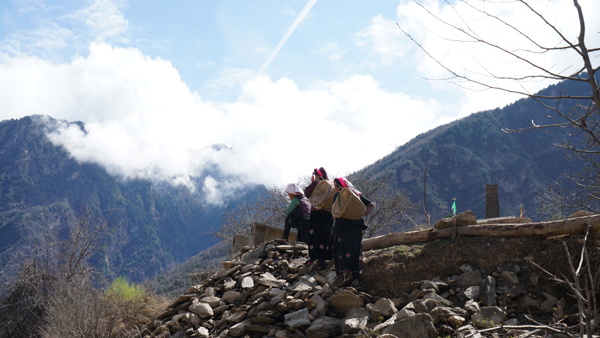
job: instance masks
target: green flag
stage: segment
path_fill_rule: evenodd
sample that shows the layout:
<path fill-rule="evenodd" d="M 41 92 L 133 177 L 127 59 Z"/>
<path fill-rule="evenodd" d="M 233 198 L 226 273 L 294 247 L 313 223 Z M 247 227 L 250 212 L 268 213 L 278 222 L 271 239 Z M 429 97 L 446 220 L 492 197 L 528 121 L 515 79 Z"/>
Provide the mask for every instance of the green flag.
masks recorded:
<path fill-rule="evenodd" d="M 456 200 L 454 200 L 452 204 L 452 214 L 455 215 L 456 215 L 457 211 L 456 204 Z"/>

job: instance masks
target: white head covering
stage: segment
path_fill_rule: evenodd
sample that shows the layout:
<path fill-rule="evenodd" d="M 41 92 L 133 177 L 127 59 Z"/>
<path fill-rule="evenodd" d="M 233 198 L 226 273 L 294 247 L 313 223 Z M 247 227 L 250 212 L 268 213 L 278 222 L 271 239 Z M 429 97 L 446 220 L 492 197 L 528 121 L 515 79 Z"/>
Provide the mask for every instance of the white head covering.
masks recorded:
<path fill-rule="evenodd" d="M 289 183 L 291 184 L 288 184 L 285 190 L 286 193 L 297 195 L 298 194 L 304 194 L 303 191 L 298 184 L 293 183 Z"/>

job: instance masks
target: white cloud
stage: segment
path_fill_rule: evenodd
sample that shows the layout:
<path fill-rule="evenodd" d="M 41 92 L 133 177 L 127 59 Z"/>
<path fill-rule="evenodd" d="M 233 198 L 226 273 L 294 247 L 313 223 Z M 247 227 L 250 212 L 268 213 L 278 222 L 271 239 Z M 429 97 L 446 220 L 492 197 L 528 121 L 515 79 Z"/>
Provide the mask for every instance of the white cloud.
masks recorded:
<path fill-rule="evenodd" d="M 128 25 L 128 21 L 124 16 L 122 12 L 125 7 L 125 3 L 120 0 L 94 0 L 89 6 L 76 11 L 66 16 L 68 18 L 74 20 L 79 21 L 89 28 L 96 41 L 105 41 L 109 38 L 116 37 L 127 31 Z"/>
<path fill-rule="evenodd" d="M 390 65 L 406 54 L 406 41 L 400 32 L 396 23 L 381 16 L 376 16 L 371 21 L 370 25 L 356 35 L 356 44 L 369 50 L 370 53 L 379 57 L 381 65 Z"/>
<path fill-rule="evenodd" d="M 320 49 L 319 52 L 326 55 L 330 60 L 340 60 L 344 54 L 346 52 L 345 51 L 341 49 L 339 45 L 335 43 L 328 43 Z"/>
<path fill-rule="evenodd" d="M 293 80 L 284 78 L 273 81 L 265 76 L 257 76 L 249 80 L 246 73 L 241 96 L 236 102 L 221 104 L 205 102 L 182 82 L 177 71 L 169 62 L 156 58 L 149 58 L 134 48 L 116 48 L 107 44 L 91 44 L 88 57 L 78 57 L 68 64 L 58 64 L 33 58 L 11 58 L 2 63 L 0 76 L 13 86 L 0 91 L 0 99 L 4 104 L 2 119 L 34 114 L 45 114 L 70 121 L 79 120 L 86 122 L 86 135 L 75 127 L 65 128 L 50 137 L 54 143 L 64 145 L 78 161 L 99 163 L 114 175 L 167 180 L 180 183 L 190 182 L 190 177 L 201 177 L 218 167 L 220 175 L 204 179 L 204 190 L 214 203 L 221 203 L 246 184 L 282 185 L 310 173 L 314 167 L 325 166 L 333 174 L 346 174 L 380 158 L 415 136 L 415 131 L 433 128 L 440 123 L 433 113 L 442 109 L 439 103 L 417 101 L 402 94 L 385 92 L 371 76 L 354 76 L 344 81 L 321 83 L 318 89 L 300 89 Z M 216 143 L 227 147 L 214 148 Z M 31 76 L 22 77 L 26 70 Z"/>

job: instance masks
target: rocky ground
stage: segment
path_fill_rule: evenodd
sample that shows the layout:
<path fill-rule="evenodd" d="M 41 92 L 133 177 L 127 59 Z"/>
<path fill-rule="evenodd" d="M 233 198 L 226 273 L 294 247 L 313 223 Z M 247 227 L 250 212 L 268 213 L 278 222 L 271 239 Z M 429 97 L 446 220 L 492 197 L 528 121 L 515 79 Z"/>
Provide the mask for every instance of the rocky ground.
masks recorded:
<path fill-rule="evenodd" d="M 450 337 L 572 337 L 580 335 L 581 310 L 586 304 L 579 305 L 569 284 L 555 280 L 574 281 L 569 259 L 577 270 L 582 251 L 583 234 L 550 238 L 473 238 L 465 237 L 416 245 L 398 246 L 364 253 L 364 272 L 360 287 L 333 287 L 335 276 L 332 268 L 313 272 L 307 265 L 307 249 L 305 244 L 275 240 L 247 250 L 239 257 L 222 263 L 223 269 L 188 290 L 174 301 L 165 312 L 149 325 L 143 337 Z M 582 268 L 580 289 L 584 291 L 588 275 L 595 277 L 599 260 L 599 238 L 595 235 L 588 238 L 586 247 L 588 262 Z M 594 321 L 588 325 L 588 331 L 594 331 Z M 594 279 L 594 290 L 599 287 Z"/>

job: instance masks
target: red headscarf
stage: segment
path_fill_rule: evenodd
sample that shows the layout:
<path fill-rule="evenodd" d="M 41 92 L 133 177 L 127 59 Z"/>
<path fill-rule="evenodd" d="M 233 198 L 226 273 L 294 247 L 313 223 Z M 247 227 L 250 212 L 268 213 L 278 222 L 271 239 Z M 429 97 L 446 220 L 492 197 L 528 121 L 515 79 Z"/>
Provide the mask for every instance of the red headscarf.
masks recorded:
<path fill-rule="evenodd" d="M 350 181 L 349 181 L 344 177 L 339 177 L 334 179 L 334 184 L 335 184 L 343 188 L 348 188 L 355 192 L 358 195 L 362 193 L 356 189 Z"/>

